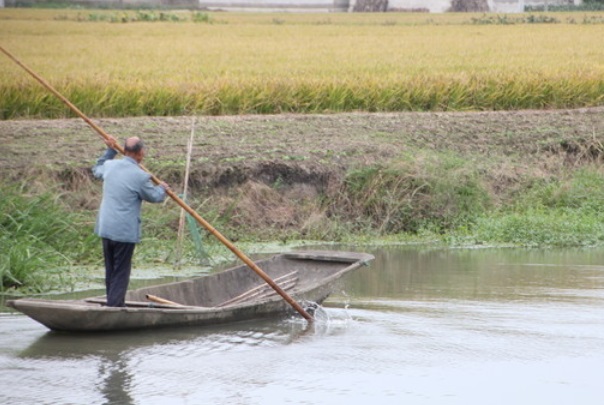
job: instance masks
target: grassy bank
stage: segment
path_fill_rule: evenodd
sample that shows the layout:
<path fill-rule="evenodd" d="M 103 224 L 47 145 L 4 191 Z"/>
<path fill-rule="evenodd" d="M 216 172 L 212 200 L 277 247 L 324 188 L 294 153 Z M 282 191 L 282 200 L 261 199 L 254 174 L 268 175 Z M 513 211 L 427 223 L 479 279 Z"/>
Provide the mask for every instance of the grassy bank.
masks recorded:
<path fill-rule="evenodd" d="M 239 190 L 239 196 L 232 196 L 230 209 L 220 208 L 225 198 L 217 198 L 212 204 L 194 199 L 191 203 L 215 226 L 238 243 L 307 240 L 364 243 L 377 243 L 381 240 L 433 243 L 455 246 L 493 245 L 498 246 L 549 247 L 597 246 L 604 242 L 604 179 L 601 168 L 587 167 L 571 173 L 565 178 L 547 181 L 528 178 L 516 191 L 517 197 L 502 204 L 495 201 L 497 197 L 489 194 L 487 182 L 470 165 L 448 161 L 428 168 L 424 173 L 409 174 L 409 167 L 373 167 L 349 173 L 337 193 L 306 202 L 297 214 L 306 216 L 306 223 L 300 229 L 273 223 L 260 228 L 253 212 L 247 212 L 234 202 L 249 198 L 249 189 Z M 0 290 L 17 288 L 22 291 L 37 292 L 66 287 L 71 283 L 71 274 L 64 269 L 71 265 L 93 264 L 102 268 L 99 240 L 91 234 L 95 211 L 73 211 L 60 202 L 62 196 L 49 194 L 28 196 L 12 186 L 1 185 L 3 220 L 0 224 L 0 275 L 3 283 Z M 139 265 L 159 264 L 172 265 L 177 259 L 189 264 L 199 263 L 199 257 L 192 239 L 188 233 L 182 257 L 176 257 L 177 211 L 155 206 L 145 206 L 145 239 L 138 249 L 136 261 Z M 286 209 L 287 205 L 280 202 L 275 189 L 268 187 L 259 191 L 265 209 Z M 204 236 L 204 251 L 220 255 L 225 253 L 216 240 Z"/>
<path fill-rule="evenodd" d="M 112 23 L 110 11 L 35 10 L 0 10 L 2 45 L 45 78 L 87 114 L 98 117 L 135 116 L 163 116 L 187 114 L 265 114 L 289 112 L 304 113 L 354 111 L 442 111 L 544 108 L 566 108 L 602 105 L 604 90 L 603 51 L 598 39 L 604 37 L 604 14 L 536 14 L 530 17 L 459 14 L 432 15 L 403 13 L 310 15 L 213 13 L 202 19 L 189 12 L 175 12 L 170 21 L 128 12 L 128 22 Z M 37 117 L 70 117 L 70 112 L 7 58 L 0 59 L 0 118 Z"/>
<path fill-rule="evenodd" d="M 236 244 L 310 241 L 372 243 L 383 241 L 438 243 L 449 246 L 506 246 L 543 247 L 596 246 L 604 242 L 604 177 L 602 172 L 604 115 L 601 108 L 592 110 L 471 113 L 430 113 L 220 117 L 199 118 L 193 152 L 189 196 L 191 206 Z M 7 213 L 0 225 L 3 288 L 21 287 L 32 290 L 51 288 L 53 283 L 69 283 L 69 273 L 57 274 L 55 270 L 67 265 L 92 264 L 102 269 L 98 240 L 91 236 L 102 185 L 91 178 L 89 168 L 102 150 L 102 143 L 78 120 L 30 121 L 0 121 L 0 142 L 4 147 L 2 194 L 2 211 Z M 106 119 L 100 125 L 120 138 L 136 133 L 150 145 L 145 165 L 179 191 L 182 183 L 186 143 L 191 131 L 191 117 Z M 161 264 L 171 266 L 178 258 L 175 245 L 179 211 L 174 203 L 144 206 L 144 241 L 137 249 L 137 265 Z M 198 263 L 196 247 L 189 235 L 182 260 L 194 266 Z M 227 253 L 214 239 L 204 238 L 205 248 L 217 256 Z"/>

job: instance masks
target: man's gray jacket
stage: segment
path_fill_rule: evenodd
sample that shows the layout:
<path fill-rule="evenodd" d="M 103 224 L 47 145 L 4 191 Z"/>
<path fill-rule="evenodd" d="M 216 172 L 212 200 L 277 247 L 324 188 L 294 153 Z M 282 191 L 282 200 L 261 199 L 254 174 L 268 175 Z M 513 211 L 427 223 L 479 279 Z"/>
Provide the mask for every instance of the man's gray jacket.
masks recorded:
<path fill-rule="evenodd" d="M 151 175 L 140 168 L 137 162 L 129 157 L 113 160 L 117 153 L 114 149 L 108 149 L 93 168 L 94 177 L 103 179 L 103 196 L 95 227 L 95 233 L 101 237 L 120 242 L 139 243 L 141 236 L 141 209 L 142 201 L 155 202 L 161 202 L 166 198 L 166 193 L 163 187 L 154 185 L 151 180 Z"/>

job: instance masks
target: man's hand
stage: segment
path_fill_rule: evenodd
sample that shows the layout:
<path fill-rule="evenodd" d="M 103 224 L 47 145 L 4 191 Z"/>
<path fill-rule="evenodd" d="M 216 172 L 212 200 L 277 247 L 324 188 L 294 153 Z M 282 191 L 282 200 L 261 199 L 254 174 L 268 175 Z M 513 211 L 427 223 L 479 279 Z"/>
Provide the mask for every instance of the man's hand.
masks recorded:
<path fill-rule="evenodd" d="M 158 184 L 163 188 L 167 191 L 171 190 L 170 186 L 167 183 L 163 181 L 162 181 Z"/>
<path fill-rule="evenodd" d="M 107 146 L 108 147 L 115 150 L 117 149 L 116 144 L 117 146 L 117 142 L 116 138 L 110 135 L 109 134 L 107 139 L 105 139 L 105 143 Z"/>

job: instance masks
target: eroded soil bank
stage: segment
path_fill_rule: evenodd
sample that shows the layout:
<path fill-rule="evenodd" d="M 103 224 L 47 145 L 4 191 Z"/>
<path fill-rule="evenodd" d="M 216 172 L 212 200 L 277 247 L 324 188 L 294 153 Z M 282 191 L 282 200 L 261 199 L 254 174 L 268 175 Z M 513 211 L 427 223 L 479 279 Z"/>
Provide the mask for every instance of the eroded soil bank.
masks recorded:
<path fill-rule="evenodd" d="M 304 235 L 305 230 L 321 228 L 329 216 L 351 221 L 363 213 L 337 212 L 333 204 L 352 206 L 349 195 L 341 198 L 348 174 L 370 168 L 397 168 L 400 174 L 416 180 L 426 171 L 426 162 L 454 158 L 481 175 L 480 180 L 494 204 L 504 203 L 527 179 L 554 178 L 586 165 L 600 165 L 604 151 L 604 107 L 587 109 L 542 111 L 428 113 L 353 113 L 347 114 L 202 117 L 147 117 L 96 120 L 104 130 L 120 139 L 135 135 L 142 137 L 149 148 L 144 164 L 177 191 L 182 190 L 188 138 L 194 133 L 189 191 L 196 207 L 221 218 L 233 229 L 252 229 L 261 237 L 265 231 L 294 229 Z M 98 205 L 101 186 L 90 178 L 90 168 L 104 149 L 102 139 L 80 119 L 61 120 L 20 120 L 0 122 L 0 173 L 4 182 L 25 182 L 30 190 L 52 190 L 62 193 L 64 201 L 75 210 L 94 210 Z M 408 190 L 415 195 L 422 189 L 415 182 Z"/>

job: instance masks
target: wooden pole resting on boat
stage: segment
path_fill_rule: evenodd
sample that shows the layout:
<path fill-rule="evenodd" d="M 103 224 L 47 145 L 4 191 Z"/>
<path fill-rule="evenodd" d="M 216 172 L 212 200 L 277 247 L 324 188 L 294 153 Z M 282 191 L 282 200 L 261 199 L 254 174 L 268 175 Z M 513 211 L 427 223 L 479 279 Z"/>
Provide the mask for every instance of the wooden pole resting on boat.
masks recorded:
<path fill-rule="evenodd" d="M 268 297 L 267 291 L 275 293 L 269 290 L 267 284 L 262 284 L 251 289 L 218 305 L 215 307 L 222 307 L 236 303 L 253 299 L 262 298 Z M 279 283 L 281 288 L 287 290 L 295 285 L 298 279 L 297 274 L 297 270 L 290 273 L 280 277 L 274 279 L 275 282 Z"/>
<path fill-rule="evenodd" d="M 302 316 L 309 321 L 313 319 L 307 312 L 280 287 L 261 269 L 248 257 L 209 223 L 205 220 L 172 190 L 166 190 L 168 195 L 181 207 L 194 218 L 201 225 L 237 256 L 251 269 L 255 272 L 280 295 Z M 81 111 L 43 79 L 1 46 L 0 50 L 18 65 L 26 71 L 35 79 L 57 97 L 77 115 L 81 118 L 105 140 L 111 139 L 109 135 L 101 128 L 93 122 Z M 143 165 L 139 166 L 151 175 L 151 179 L 155 184 L 159 184 L 160 180 L 146 169 Z M 125 154 L 122 145 L 116 144 L 116 150 L 122 154 Z"/>
<path fill-rule="evenodd" d="M 148 294 L 146 294 L 146 298 L 150 301 L 161 304 L 183 307 L 185 305 L 183 305 L 179 303 L 162 298 L 154 295 Z"/>

